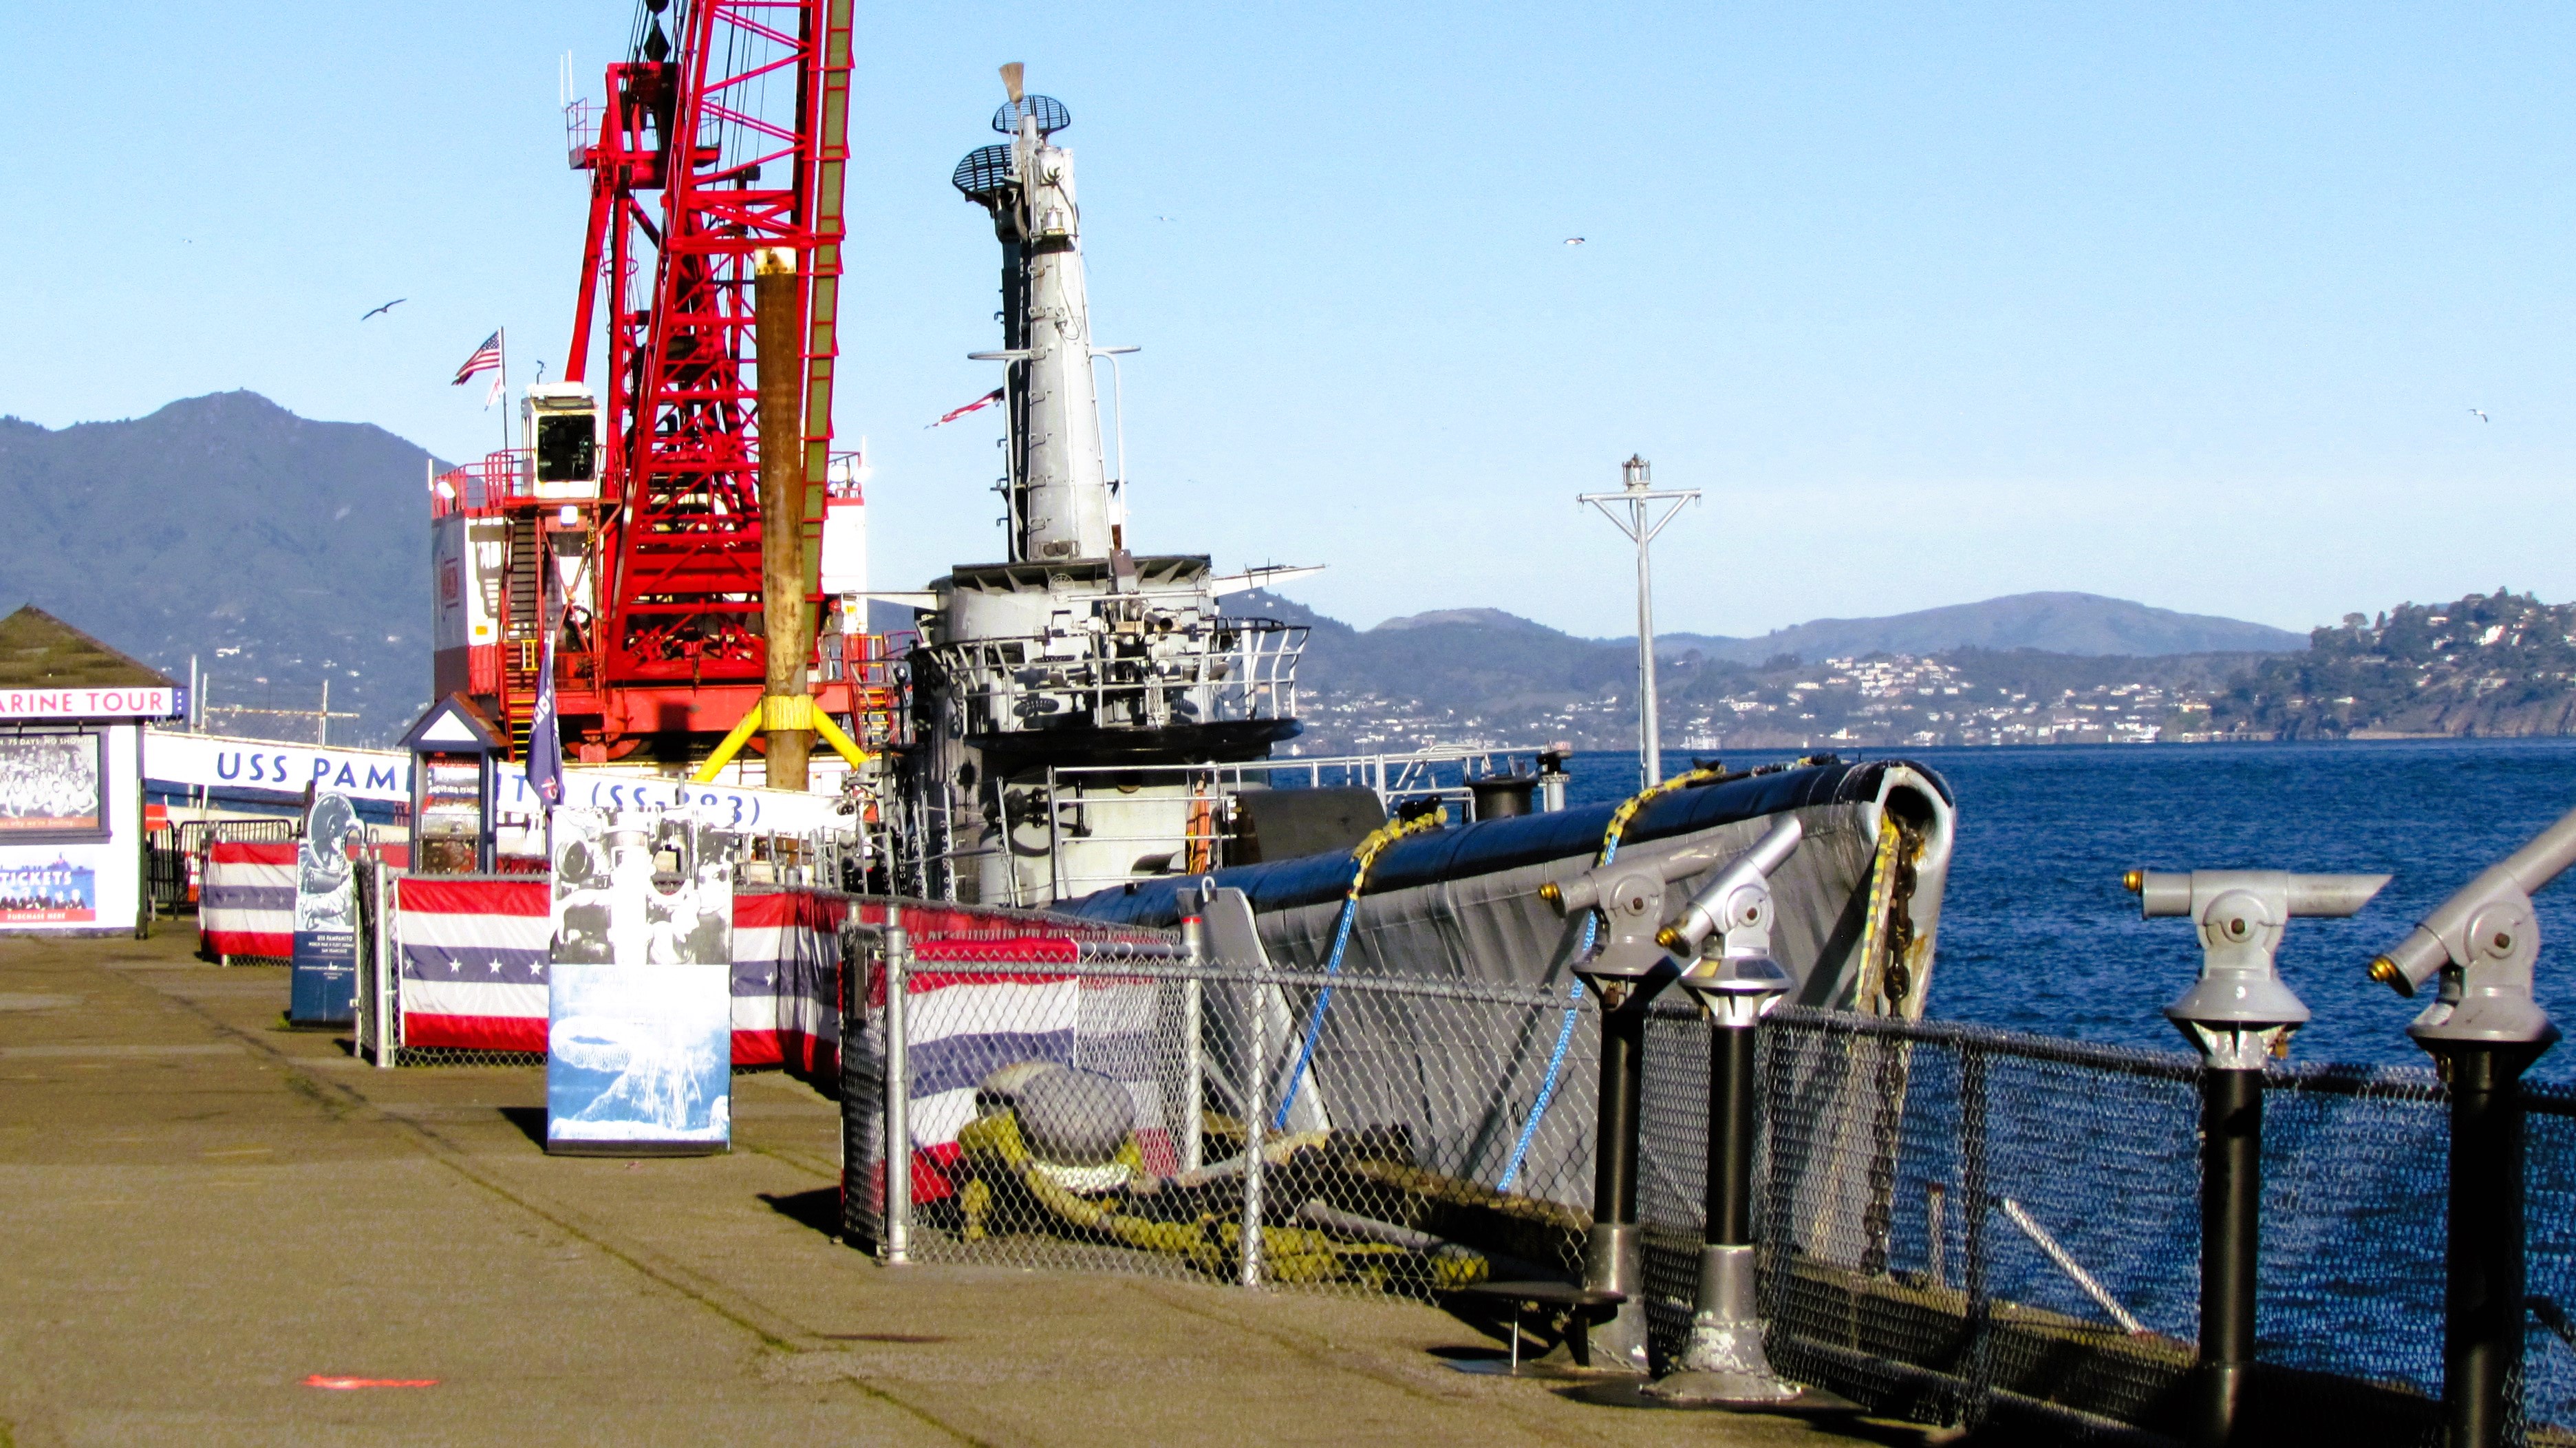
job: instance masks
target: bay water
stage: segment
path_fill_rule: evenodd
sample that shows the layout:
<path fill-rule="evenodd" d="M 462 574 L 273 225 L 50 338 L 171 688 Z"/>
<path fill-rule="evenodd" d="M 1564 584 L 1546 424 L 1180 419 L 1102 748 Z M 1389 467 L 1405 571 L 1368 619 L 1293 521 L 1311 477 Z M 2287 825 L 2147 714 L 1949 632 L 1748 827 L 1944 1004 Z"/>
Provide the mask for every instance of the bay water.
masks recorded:
<path fill-rule="evenodd" d="M 2144 920 L 2120 878 L 2127 869 L 2249 868 L 2394 876 L 2367 908 L 2348 920 L 2293 920 L 2278 959 L 2283 977 L 2314 1013 L 2293 1044 L 2293 1061 L 2418 1066 L 2430 1064 L 2403 1031 L 2430 993 L 2410 1001 L 2368 978 L 2366 966 L 2452 891 L 2576 805 L 2576 740 L 2411 740 L 2356 742 L 1966 748 L 1845 752 L 1843 758 L 1905 758 L 1929 767 L 1949 784 L 1958 809 L 1956 845 L 1942 908 L 1928 1015 L 2032 1032 L 2163 1050 L 2186 1049 L 2161 1010 L 2194 980 L 2202 956 L 2188 920 Z M 2563 880 L 2535 897 L 2544 936 L 2537 995 L 2556 1020 L 2576 1023 L 2576 887 Z M 1623 799 L 1640 779 L 1635 753 L 1585 752 L 1571 761 L 1570 803 Z M 2576 1081 L 2576 1045 L 2543 1056 L 2531 1078 Z M 1727 752 L 1725 762 L 1738 769 L 1793 757 L 1785 752 Z M 1666 751 L 1667 771 L 1688 768 L 1688 752 Z"/>

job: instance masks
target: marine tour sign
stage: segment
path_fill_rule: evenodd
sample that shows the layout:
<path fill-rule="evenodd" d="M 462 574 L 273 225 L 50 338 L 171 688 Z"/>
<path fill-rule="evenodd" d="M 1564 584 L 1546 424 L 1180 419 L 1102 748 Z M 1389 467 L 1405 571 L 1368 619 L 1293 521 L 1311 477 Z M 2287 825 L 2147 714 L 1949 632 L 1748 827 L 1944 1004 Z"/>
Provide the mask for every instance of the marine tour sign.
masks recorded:
<path fill-rule="evenodd" d="M 182 712 L 182 690 L 174 687 L 127 686 L 0 689 L 0 719 L 161 718 L 175 717 Z"/>

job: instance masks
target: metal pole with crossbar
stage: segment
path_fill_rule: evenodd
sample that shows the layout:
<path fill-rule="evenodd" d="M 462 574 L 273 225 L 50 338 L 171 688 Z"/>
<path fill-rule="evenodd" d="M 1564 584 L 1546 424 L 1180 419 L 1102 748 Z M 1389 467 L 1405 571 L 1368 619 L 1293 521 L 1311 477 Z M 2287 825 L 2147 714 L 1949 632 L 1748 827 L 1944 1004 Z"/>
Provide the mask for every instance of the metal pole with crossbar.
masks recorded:
<path fill-rule="evenodd" d="M 1658 490 L 1651 486 L 1651 464 L 1634 454 L 1622 465 L 1623 487 L 1618 492 L 1580 494 L 1577 501 L 1597 508 L 1634 542 L 1637 552 L 1637 584 L 1641 769 L 1644 789 L 1662 781 L 1651 593 L 1650 543 L 1683 507 L 1700 499 L 1700 490 Z M 1655 504 L 1670 503 L 1656 516 Z"/>

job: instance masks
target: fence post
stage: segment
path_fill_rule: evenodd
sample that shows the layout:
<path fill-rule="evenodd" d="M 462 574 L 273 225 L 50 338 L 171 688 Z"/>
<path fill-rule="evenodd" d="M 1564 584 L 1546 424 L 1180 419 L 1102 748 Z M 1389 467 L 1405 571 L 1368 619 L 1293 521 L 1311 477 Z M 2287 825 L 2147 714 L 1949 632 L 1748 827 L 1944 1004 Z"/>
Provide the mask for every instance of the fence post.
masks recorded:
<path fill-rule="evenodd" d="M 912 1151 L 909 1122 L 911 1078 L 908 1057 L 907 999 L 911 949 L 907 931 L 891 925 L 883 933 L 884 976 L 886 985 L 884 1118 L 885 1124 L 883 1258 L 889 1267 L 908 1264 L 912 1205 Z"/>
<path fill-rule="evenodd" d="M 1268 1046 L 1266 1029 L 1268 984 L 1256 973 L 1246 992 L 1250 1017 L 1247 1030 L 1249 1063 L 1244 1075 L 1245 1141 L 1244 1195 L 1240 1228 L 1240 1284 L 1248 1289 L 1262 1285 L 1265 1165 L 1261 1150 L 1267 1113 Z"/>
<path fill-rule="evenodd" d="M 391 1069 L 396 1063 L 399 1046 L 400 1018 L 398 955 L 399 890 L 403 872 L 391 869 L 381 858 L 373 862 L 376 884 L 375 956 L 374 961 L 376 1012 L 373 1020 L 377 1069 Z"/>
<path fill-rule="evenodd" d="M 1203 1165 L 1204 1048 L 1203 1035 L 1204 981 L 1194 973 L 1182 982 L 1183 1079 L 1180 1105 L 1182 1113 L 1178 1163 L 1182 1171 L 1195 1171 Z M 1204 921 L 1199 911 L 1205 909 L 1196 890 L 1183 891 L 1186 912 L 1180 924 L 1186 963 L 1194 972 L 1207 964 Z"/>
<path fill-rule="evenodd" d="M 1960 1415 L 1962 1424 L 1973 1427 L 1984 1422 L 1991 1385 L 1992 1334 L 1989 1329 L 1987 1221 L 1991 1208 L 1988 1174 L 1988 1083 L 1984 1045 L 1972 1039 L 1960 1042 L 1960 1161 L 1963 1239 L 1964 1328 L 1969 1342 Z"/>

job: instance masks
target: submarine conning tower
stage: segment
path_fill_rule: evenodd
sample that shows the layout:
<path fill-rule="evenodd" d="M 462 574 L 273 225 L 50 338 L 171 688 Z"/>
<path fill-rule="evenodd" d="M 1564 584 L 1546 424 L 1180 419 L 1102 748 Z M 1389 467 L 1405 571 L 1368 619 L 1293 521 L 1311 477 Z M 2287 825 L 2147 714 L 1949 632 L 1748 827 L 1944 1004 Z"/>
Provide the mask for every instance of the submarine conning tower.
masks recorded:
<path fill-rule="evenodd" d="M 1053 140 L 1071 121 L 1060 101 L 1020 91 L 1016 64 L 1003 70 L 1010 97 L 992 123 L 1009 141 L 973 150 L 951 177 L 960 192 L 989 211 L 1002 248 L 1003 349 L 972 356 L 1004 363 L 1006 561 L 957 567 L 933 583 L 920 644 L 909 657 L 916 742 L 905 763 L 920 892 L 987 903 L 1031 905 L 1204 864 L 1223 825 L 1208 766 L 1259 760 L 1295 732 L 1295 668 L 1305 629 L 1222 612 L 1219 596 L 1260 582 L 1263 572 L 1216 577 L 1206 555 L 1138 555 L 1127 548 L 1125 479 L 1108 475 L 1094 365 L 1111 351 L 1094 345 L 1088 309 L 1072 153 Z"/>

